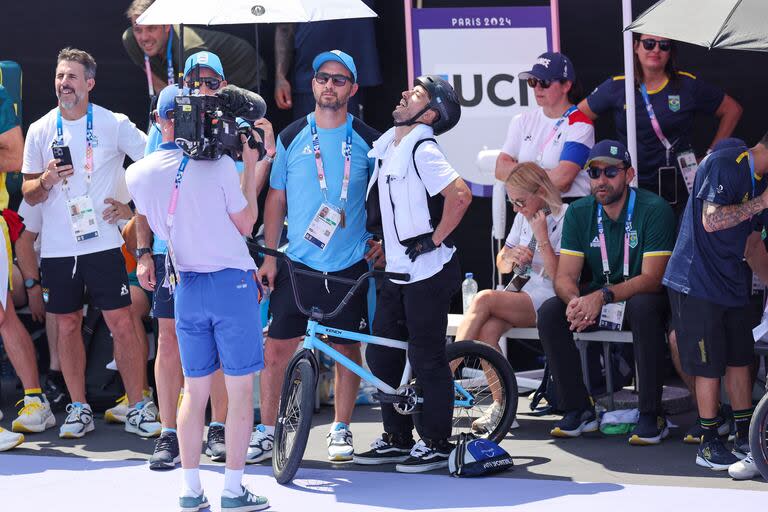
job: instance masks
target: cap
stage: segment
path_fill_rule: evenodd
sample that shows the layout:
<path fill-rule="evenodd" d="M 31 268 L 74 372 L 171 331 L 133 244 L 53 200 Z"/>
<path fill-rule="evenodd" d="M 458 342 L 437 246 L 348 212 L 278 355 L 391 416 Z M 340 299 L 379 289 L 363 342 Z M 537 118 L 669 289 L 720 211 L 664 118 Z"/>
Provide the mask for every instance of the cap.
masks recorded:
<path fill-rule="evenodd" d="M 188 74 L 192 71 L 195 66 L 206 67 L 212 70 L 220 76 L 222 80 L 226 79 L 220 59 L 216 54 L 206 51 L 202 51 L 194 54 L 187 58 L 184 69 L 184 77 L 186 78 Z"/>
<path fill-rule="evenodd" d="M 531 70 L 518 74 L 519 80 L 526 80 L 529 78 L 536 78 L 540 80 L 546 80 L 550 81 L 563 80 L 575 81 L 575 69 L 569 58 L 562 53 L 554 52 L 547 52 L 540 55 L 537 59 L 535 64 Z"/>
<path fill-rule="evenodd" d="M 590 151 L 585 167 L 589 167 L 593 161 L 598 161 L 610 165 L 615 165 L 624 164 L 631 167 L 631 157 L 625 146 L 621 142 L 614 140 L 607 139 L 601 141 L 594 145 Z"/>
<path fill-rule="evenodd" d="M 720 140 L 712 146 L 712 152 L 719 151 L 724 149 L 735 148 L 746 148 L 748 147 L 745 141 L 739 138 L 733 137 L 722 139 Z"/>
<path fill-rule="evenodd" d="M 327 62 L 332 61 L 338 62 L 345 66 L 351 73 L 355 83 L 357 80 L 357 70 L 353 58 L 348 54 L 340 50 L 333 50 L 321 53 L 314 58 L 312 65 L 314 71 L 317 72 L 322 65 Z"/>
<path fill-rule="evenodd" d="M 175 110 L 175 96 L 182 94 L 182 90 L 175 84 L 173 85 L 169 85 L 164 88 L 163 89 L 158 96 L 157 105 L 156 109 L 159 115 L 163 119 L 169 119 L 167 112 Z"/>

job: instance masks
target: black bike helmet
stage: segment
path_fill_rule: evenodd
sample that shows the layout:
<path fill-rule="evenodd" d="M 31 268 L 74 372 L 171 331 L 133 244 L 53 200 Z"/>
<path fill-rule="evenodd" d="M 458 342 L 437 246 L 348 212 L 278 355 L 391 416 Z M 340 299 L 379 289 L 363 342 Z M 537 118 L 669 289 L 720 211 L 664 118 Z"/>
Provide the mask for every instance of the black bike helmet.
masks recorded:
<path fill-rule="evenodd" d="M 461 109 L 457 95 L 453 88 L 446 80 L 439 76 L 435 75 L 425 75 L 419 77 L 414 80 L 414 86 L 422 86 L 428 93 L 430 97 L 430 102 L 419 112 L 407 121 L 394 123 L 397 125 L 410 125 L 415 124 L 417 119 L 430 109 L 434 109 L 438 113 L 439 117 L 432 125 L 435 136 L 446 132 L 455 126 L 459 122 L 461 115 Z"/>

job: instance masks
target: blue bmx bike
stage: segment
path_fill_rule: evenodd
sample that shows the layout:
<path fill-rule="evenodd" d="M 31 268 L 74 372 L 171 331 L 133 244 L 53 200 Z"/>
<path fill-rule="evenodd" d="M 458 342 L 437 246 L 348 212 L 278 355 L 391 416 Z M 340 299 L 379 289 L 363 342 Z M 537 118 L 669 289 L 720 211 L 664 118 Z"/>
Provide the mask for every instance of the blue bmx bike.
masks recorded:
<path fill-rule="evenodd" d="M 407 361 L 399 386 L 395 389 L 330 346 L 328 336 L 349 340 L 407 350 L 407 342 L 326 327 L 320 323 L 338 315 L 359 288 L 371 277 L 409 281 L 410 275 L 375 270 L 369 271 L 354 280 L 296 268 L 282 252 L 251 244 L 252 251 L 282 259 L 288 271 L 295 301 L 300 311 L 309 318 L 303 344 L 288 364 L 283 383 L 275 432 L 272 462 L 274 475 L 279 484 L 289 483 L 296 473 L 303 457 L 312 422 L 319 371 L 319 365 L 314 351 L 322 352 L 377 388 L 379 392 L 374 396 L 380 403 L 391 403 L 397 412 L 405 415 L 419 413 L 421 400 L 417 379 L 413 379 L 410 365 Z M 511 366 L 502 354 L 487 345 L 472 341 L 461 341 L 447 345 L 447 356 L 454 379 L 455 397 L 451 439 L 458 439 L 460 433 L 469 432 L 499 442 L 505 437 L 515 418 L 518 396 L 517 383 Z M 351 286 L 349 291 L 334 310 L 327 313 L 316 307 L 305 307 L 300 298 L 300 291 L 296 284 L 296 274 L 334 281 Z"/>

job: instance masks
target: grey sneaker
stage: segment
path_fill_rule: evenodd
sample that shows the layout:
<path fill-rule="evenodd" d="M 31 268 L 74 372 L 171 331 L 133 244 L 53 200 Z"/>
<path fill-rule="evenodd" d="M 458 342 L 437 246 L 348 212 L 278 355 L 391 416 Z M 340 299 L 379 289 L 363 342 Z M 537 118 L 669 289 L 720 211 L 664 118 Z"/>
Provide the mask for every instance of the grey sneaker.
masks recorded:
<path fill-rule="evenodd" d="M 258 496 L 250 492 L 248 488 L 243 485 L 241 488 L 242 493 L 236 496 L 225 489 L 222 493 L 221 500 L 221 510 L 235 512 L 247 512 L 263 510 L 269 507 L 269 502 L 267 498 L 262 496 Z"/>
<path fill-rule="evenodd" d="M 221 425 L 214 425 L 209 427 L 207 436 L 205 453 L 215 462 L 226 462 L 226 457 L 225 432 L 225 427 Z"/>
<path fill-rule="evenodd" d="M 209 507 L 209 503 L 207 499 L 203 493 L 198 496 L 183 496 L 179 498 L 179 505 L 182 512 L 198 512 L 198 511 Z"/>
<path fill-rule="evenodd" d="M 159 412 L 157 406 L 151 401 L 142 404 L 138 404 L 134 407 L 129 409 L 125 420 L 125 424 L 124 428 L 126 432 L 134 433 L 142 437 L 158 437 L 163 427 L 158 419 Z"/>
<path fill-rule="evenodd" d="M 88 404 L 74 402 L 66 406 L 67 416 L 60 429 L 59 437 L 67 439 L 76 438 L 81 438 L 87 433 L 94 430 L 93 415 L 91 408 Z"/>
<path fill-rule="evenodd" d="M 268 434 L 264 426 L 260 424 L 252 432 L 246 457 L 246 463 L 251 464 L 263 461 L 272 458 L 272 452 L 274 441 L 274 434 Z"/>

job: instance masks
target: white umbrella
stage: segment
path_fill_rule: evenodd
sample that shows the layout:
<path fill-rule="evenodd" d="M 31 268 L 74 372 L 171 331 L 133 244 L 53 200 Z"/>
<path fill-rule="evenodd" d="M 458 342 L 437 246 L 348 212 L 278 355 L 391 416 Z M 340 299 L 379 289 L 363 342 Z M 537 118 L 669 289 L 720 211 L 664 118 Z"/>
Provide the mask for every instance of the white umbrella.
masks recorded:
<path fill-rule="evenodd" d="M 226 24 L 274 23 L 304 22 L 354 18 L 377 17 L 376 13 L 360 0 L 184 0 L 156 0 L 137 20 L 138 24 L 158 25 L 183 23 L 207 25 Z"/>

